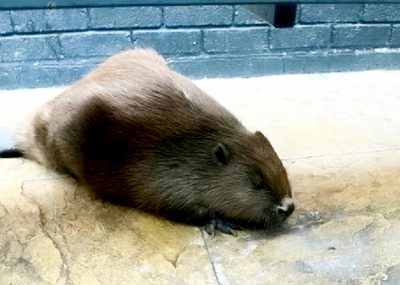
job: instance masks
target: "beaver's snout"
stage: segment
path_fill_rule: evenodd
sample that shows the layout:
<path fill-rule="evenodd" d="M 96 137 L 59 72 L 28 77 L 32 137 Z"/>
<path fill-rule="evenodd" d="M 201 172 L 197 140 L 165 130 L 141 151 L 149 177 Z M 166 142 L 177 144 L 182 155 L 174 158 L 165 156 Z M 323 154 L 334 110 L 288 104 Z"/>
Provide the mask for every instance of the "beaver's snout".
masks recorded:
<path fill-rule="evenodd" d="M 276 211 L 279 217 L 283 219 L 283 220 L 290 216 L 293 212 L 295 208 L 295 206 L 292 198 L 286 197 L 282 199 L 280 204 L 276 209 Z"/>

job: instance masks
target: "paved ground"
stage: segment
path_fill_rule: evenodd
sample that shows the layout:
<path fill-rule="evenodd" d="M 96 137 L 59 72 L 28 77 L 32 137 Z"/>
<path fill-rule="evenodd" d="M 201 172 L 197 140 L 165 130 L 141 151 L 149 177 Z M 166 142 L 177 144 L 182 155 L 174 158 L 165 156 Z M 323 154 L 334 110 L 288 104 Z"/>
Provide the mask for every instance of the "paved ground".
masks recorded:
<path fill-rule="evenodd" d="M 0 284 L 119 284 L 386 284 L 400 284 L 400 156 L 400 71 L 278 76 L 248 79 L 198 81 L 197 83 L 230 109 L 251 129 L 260 129 L 268 136 L 287 167 L 298 208 L 289 221 L 289 229 L 279 234 L 243 232 L 237 237 L 221 235 L 211 238 L 197 228 L 174 224 L 136 211 L 96 200 L 72 180 L 47 170 L 32 162 L 20 159 L 0 159 Z M 0 126 L 12 126 L 19 117 L 37 103 L 58 92 L 54 89 L 0 92 Z"/>

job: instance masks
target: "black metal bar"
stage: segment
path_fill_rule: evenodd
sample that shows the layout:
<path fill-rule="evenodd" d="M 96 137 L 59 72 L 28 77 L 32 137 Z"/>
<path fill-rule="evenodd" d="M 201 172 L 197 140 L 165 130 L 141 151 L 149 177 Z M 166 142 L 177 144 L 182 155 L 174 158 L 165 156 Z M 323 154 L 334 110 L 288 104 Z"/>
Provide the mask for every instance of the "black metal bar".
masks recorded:
<path fill-rule="evenodd" d="M 11 8 L 41 8 L 64 7 L 87 7 L 110 6 L 141 5 L 197 5 L 220 4 L 251 4 L 284 3 L 298 3 L 331 4 L 338 3 L 342 4 L 349 3 L 372 3 L 387 4 L 400 3 L 400 0 L 257 0 L 191 0 L 0 0 L 0 9 Z"/>

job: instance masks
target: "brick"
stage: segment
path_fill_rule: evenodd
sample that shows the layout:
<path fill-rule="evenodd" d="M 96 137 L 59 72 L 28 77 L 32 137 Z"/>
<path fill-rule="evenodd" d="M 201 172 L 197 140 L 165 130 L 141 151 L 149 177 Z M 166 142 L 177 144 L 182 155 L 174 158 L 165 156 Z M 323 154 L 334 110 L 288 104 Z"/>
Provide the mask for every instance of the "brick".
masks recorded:
<path fill-rule="evenodd" d="M 272 25 L 274 21 L 275 9 L 275 5 L 269 4 L 263 5 L 241 5 L 235 6 L 234 21 L 235 24 L 240 26 L 253 25 Z"/>
<path fill-rule="evenodd" d="M 362 16 L 362 20 L 366 22 L 399 22 L 400 20 L 400 4 L 366 4 L 364 8 L 364 12 Z"/>
<path fill-rule="evenodd" d="M 36 65 L 24 62 L 20 63 L 14 63 L 0 64 L 0 85 L 4 89 L 32 88 L 47 87 L 51 87 L 64 85 L 68 85 L 79 79 L 90 70 L 94 68 L 97 64 L 92 62 L 88 62 L 83 60 L 74 60 L 72 61 L 43 61 Z"/>
<path fill-rule="evenodd" d="M 60 53 L 59 41 L 57 36 L 41 35 L 39 36 L 20 36 L 4 37 L 0 38 L 0 61 L 4 62 L 15 61 L 28 61 L 46 59 L 55 59 L 59 57 Z"/>
<path fill-rule="evenodd" d="M 198 54 L 201 49 L 201 35 L 200 31 L 194 30 L 185 30 L 179 31 L 173 30 L 175 31 L 136 31 L 132 32 L 132 38 L 133 38 L 135 47 L 149 47 L 153 48 L 159 52 L 163 54 L 174 54 L 189 55 Z"/>
<path fill-rule="evenodd" d="M 259 56 L 245 57 L 241 56 L 235 57 L 229 57 L 213 56 L 205 58 L 194 59 L 174 59 L 170 60 L 170 65 L 175 69 L 195 79 L 204 78 L 210 78 L 221 77 L 225 78 L 234 77 L 244 77 L 268 75 L 275 74 L 279 74 L 283 73 L 283 62 L 282 58 L 261 55 Z"/>
<path fill-rule="evenodd" d="M 46 17 L 49 30 L 53 31 L 74 30 L 83 30 L 88 28 L 88 16 L 85 9 L 50 9 L 45 11 Z"/>
<path fill-rule="evenodd" d="M 327 54 L 319 55 L 313 54 L 315 55 L 300 55 L 288 56 L 284 58 L 285 66 L 285 73 L 304 73 L 327 72 L 356 70 L 362 70 L 362 64 L 359 59 L 353 54 Z"/>
<path fill-rule="evenodd" d="M 88 18 L 85 9 L 73 9 L 46 9 L 24 10 L 17 10 L 11 11 L 11 15 L 14 26 L 14 31 L 28 33 L 50 31 L 58 31 L 81 30 L 87 29 L 88 25 Z"/>
<path fill-rule="evenodd" d="M 14 24 L 14 32 L 38 32 L 47 30 L 46 21 L 45 10 L 38 9 L 40 10 L 17 10 L 11 11 L 11 17 Z"/>
<path fill-rule="evenodd" d="M 400 53 L 398 52 L 387 52 L 384 50 L 381 52 L 377 52 L 375 51 L 367 53 L 356 55 L 358 56 L 360 61 L 362 62 L 363 66 L 362 70 L 370 70 L 383 69 L 387 70 L 396 69 L 400 69 Z"/>
<path fill-rule="evenodd" d="M 400 46 L 400 25 L 396 25 L 393 27 L 391 40 L 390 45 L 393 46 Z"/>
<path fill-rule="evenodd" d="M 254 53 L 266 51 L 268 50 L 268 40 L 269 28 L 248 28 L 244 29 L 224 29 L 204 30 L 204 48 L 206 52 L 211 53 Z"/>
<path fill-rule="evenodd" d="M 292 28 L 282 29 L 272 29 L 271 32 L 270 45 L 271 49 L 283 49 L 306 48 L 319 48 L 328 47 L 330 43 L 330 35 L 331 31 L 329 26 L 325 25 L 319 26 L 296 26 Z"/>
<path fill-rule="evenodd" d="M 164 8 L 164 19 L 166 27 L 178 27 L 201 26 L 224 26 L 231 25 L 232 21 L 233 11 L 233 7 L 225 5 L 207 5 L 205 6 L 172 6 Z"/>
<path fill-rule="evenodd" d="M 349 71 L 370 70 L 379 69 L 400 69 L 400 53 L 377 53 L 373 51 L 362 53 L 335 53 L 315 55 L 303 55 L 285 56 L 284 60 L 285 62 L 285 73 L 307 73 Z"/>
<path fill-rule="evenodd" d="M 333 34 L 333 43 L 332 43 L 334 47 L 374 47 L 385 46 L 387 45 L 390 33 L 390 25 L 356 25 L 358 26 L 351 25 L 338 25 L 334 27 Z"/>
<path fill-rule="evenodd" d="M 121 28 L 136 28 L 157 27 L 161 26 L 162 16 L 161 8 L 157 7 L 115 7 L 113 8 L 108 7 L 104 8 L 89 8 L 90 26 L 95 29 L 98 28 L 106 28 L 110 29 Z"/>
<path fill-rule="evenodd" d="M 119 32 L 97 32 L 75 33 L 64 34 L 60 36 L 63 55 L 66 57 L 102 57 L 110 55 L 122 50 L 132 47 L 130 39 L 130 32 Z"/>
<path fill-rule="evenodd" d="M 324 23 L 347 22 L 359 22 L 360 20 L 362 8 L 362 4 L 303 4 L 299 6 L 301 10 L 300 17 L 300 23 Z"/>
<path fill-rule="evenodd" d="M 0 11 L 0 34 L 4 34 L 11 33 L 12 31 L 11 21 L 10 14 L 8 11 Z"/>

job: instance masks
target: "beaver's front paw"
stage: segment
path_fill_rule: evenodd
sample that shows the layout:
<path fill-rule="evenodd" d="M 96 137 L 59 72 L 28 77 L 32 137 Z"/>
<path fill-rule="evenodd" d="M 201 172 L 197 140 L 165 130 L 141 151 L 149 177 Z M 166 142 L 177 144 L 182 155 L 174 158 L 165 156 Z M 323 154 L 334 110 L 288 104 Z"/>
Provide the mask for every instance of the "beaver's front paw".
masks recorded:
<path fill-rule="evenodd" d="M 228 234 L 235 236 L 237 236 L 236 230 L 240 230 L 241 228 L 239 226 L 226 221 L 216 216 L 214 216 L 214 218 L 209 221 L 209 223 L 204 226 L 205 231 L 210 235 L 213 236 L 215 235 L 217 231 L 219 231 L 223 233 Z"/>

